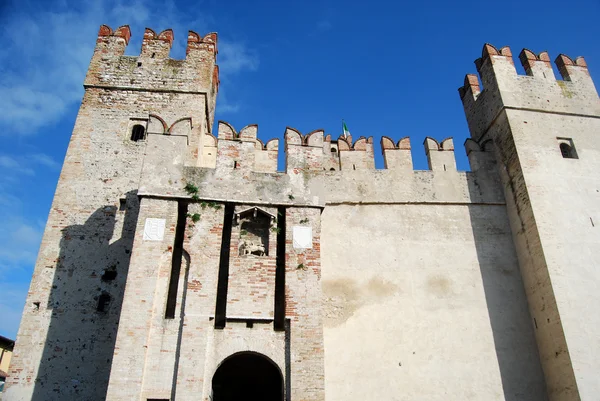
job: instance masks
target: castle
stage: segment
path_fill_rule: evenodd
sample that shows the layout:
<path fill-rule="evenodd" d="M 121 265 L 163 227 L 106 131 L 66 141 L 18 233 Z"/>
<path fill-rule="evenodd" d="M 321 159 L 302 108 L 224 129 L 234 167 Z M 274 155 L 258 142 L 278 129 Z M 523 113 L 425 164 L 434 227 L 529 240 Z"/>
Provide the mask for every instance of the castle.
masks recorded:
<path fill-rule="evenodd" d="M 189 33 L 185 60 L 168 58 L 174 32 L 146 30 L 139 57 L 123 56 L 131 34 L 127 25 L 115 30 L 102 25 L 84 85 L 85 91 L 51 209 L 17 339 L 5 400 L 152 400 L 420 400 L 593 401 L 600 395 L 600 269 L 600 141 L 600 101 L 584 60 L 560 56 L 555 60 L 563 80 L 556 80 L 548 54 L 523 50 L 519 56 L 527 75 L 517 75 L 510 49 L 485 45 L 476 65 L 480 76 L 467 75 L 459 92 L 472 135 L 465 144 L 472 171 L 456 171 L 453 139 L 424 141 L 430 171 L 413 171 L 410 139 L 381 138 L 385 169 L 375 169 L 372 138 L 331 137 L 319 129 L 306 135 L 287 127 L 283 147 L 277 139 L 262 143 L 253 124 L 237 130 L 227 123 L 212 124 L 219 82 L 216 34 Z M 286 171 L 276 171 L 279 146 L 286 148 Z"/>

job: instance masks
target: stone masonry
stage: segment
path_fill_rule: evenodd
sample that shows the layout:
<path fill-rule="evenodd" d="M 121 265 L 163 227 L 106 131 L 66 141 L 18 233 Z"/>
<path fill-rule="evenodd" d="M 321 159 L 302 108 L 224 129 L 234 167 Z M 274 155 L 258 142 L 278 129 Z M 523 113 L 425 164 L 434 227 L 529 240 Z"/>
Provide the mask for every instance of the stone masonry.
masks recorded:
<path fill-rule="evenodd" d="M 375 169 L 373 138 L 330 137 L 320 129 L 305 135 L 289 126 L 283 134 L 286 168 L 278 172 L 279 139 L 260 142 L 255 124 L 238 130 L 224 122 L 212 125 L 218 88 L 217 35 L 189 32 L 185 61 L 168 58 L 174 32 L 146 30 L 139 57 L 123 56 L 131 33 L 126 25 L 115 30 L 102 25 L 85 83 L 85 92 L 49 216 L 17 340 L 5 395 L 5 400 L 228 401 L 240 383 L 249 383 L 245 395 L 288 401 L 371 400 L 593 401 L 600 392 L 600 332 L 599 257 L 594 249 L 600 240 L 600 146 L 593 136 L 600 131 L 600 101 L 584 60 L 561 55 L 555 60 L 563 80 L 555 79 L 548 54 L 523 50 L 519 57 L 528 75 L 517 75 L 510 49 L 486 45 L 476 64 L 479 75 L 468 75 L 459 91 L 472 136 L 465 143 L 472 171 L 457 171 L 452 138 L 423 142 L 430 170 L 413 171 L 410 138 L 380 140 L 386 169 Z"/>

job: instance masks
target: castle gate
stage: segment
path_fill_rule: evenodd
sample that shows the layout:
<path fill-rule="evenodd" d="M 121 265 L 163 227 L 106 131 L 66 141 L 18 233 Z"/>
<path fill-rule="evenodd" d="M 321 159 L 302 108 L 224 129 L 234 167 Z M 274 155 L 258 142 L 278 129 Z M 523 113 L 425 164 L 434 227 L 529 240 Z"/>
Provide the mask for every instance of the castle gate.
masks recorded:
<path fill-rule="evenodd" d="M 278 367 L 268 358 L 260 354 L 247 352 L 243 352 L 232 355 L 228 358 L 219 366 L 212 379 L 213 401 L 228 401 L 245 400 L 252 401 L 256 400 L 265 401 L 283 401 L 283 379 Z"/>

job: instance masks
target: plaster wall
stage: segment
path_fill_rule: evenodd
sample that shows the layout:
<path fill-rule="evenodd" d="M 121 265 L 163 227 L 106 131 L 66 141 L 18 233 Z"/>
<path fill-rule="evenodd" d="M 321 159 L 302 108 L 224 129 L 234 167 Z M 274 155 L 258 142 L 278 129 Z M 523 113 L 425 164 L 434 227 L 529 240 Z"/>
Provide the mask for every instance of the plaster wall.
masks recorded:
<path fill-rule="evenodd" d="M 545 400 L 545 385 L 536 350 L 534 337 L 505 207 L 497 205 L 396 204 L 392 205 L 339 205 L 326 207 L 322 215 L 323 233 L 322 243 L 325 362 L 325 386 L 327 399 L 349 399 L 410 400 L 415 398 L 433 400 Z"/>
<path fill-rule="evenodd" d="M 566 340 L 565 346 L 555 349 L 546 362 L 551 365 L 564 353 L 569 354 L 581 400 L 593 400 L 600 391 L 600 384 L 594 378 L 594 372 L 600 371 L 600 318 L 594 311 L 594 305 L 600 305 L 597 285 L 600 281 L 600 273 L 594 267 L 600 265 L 600 258 L 596 251 L 600 238 L 597 223 L 600 219 L 600 178 L 597 173 L 600 168 L 600 150 L 596 136 L 600 129 L 600 119 L 537 113 L 527 111 L 509 110 L 507 116 L 514 140 L 538 231 L 544 258 L 555 298 L 557 315 L 539 319 L 536 324 L 541 328 L 561 324 Z M 578 159 L 562 158 L 559 146 L 559 138 L 571 138 L 577 152 Z M 542 312 L 547 306 L 544 302 L 534 306 Z"/>

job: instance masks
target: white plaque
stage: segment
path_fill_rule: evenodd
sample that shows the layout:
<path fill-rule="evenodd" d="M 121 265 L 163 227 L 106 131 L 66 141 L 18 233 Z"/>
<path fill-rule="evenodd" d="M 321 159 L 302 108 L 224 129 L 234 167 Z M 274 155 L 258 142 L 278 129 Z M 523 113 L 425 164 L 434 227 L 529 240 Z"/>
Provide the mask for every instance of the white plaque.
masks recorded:
<path fill-rule="evenodd" d="M 144 240 L 153 241 L 162 241 L 164 238 L 165 226 L 166 220 L 157 218 L 147 218 L 145 222 L 143 237 Z"/>
<path fill-rule="evenodd" d="M 303 249 L 312 248 L 312 227 L 300 226 L 293 226 L 293 247 L 297 249 Z"/>

